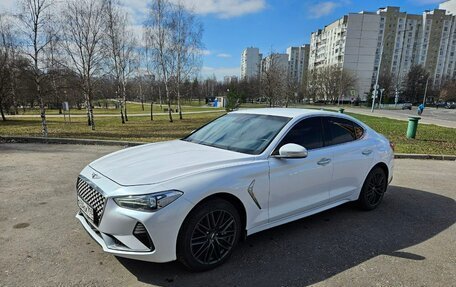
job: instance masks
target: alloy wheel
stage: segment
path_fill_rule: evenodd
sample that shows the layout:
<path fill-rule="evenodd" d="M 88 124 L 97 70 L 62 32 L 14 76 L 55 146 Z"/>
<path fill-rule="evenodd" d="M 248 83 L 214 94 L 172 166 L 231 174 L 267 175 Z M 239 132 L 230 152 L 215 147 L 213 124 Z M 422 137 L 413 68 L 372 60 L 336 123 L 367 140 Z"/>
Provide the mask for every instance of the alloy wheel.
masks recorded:
<path fill-rule="evenodd" d="M 203 264 L 213 264 L 222 260 L 229 252 L 233 248 L 237 234 L 237 229 L 236 222 L 232 214 L 224 210 L 216 210 L 208 213 L 199 220 L 192 233 L 191 240 L 191 252 L 194 258 L 199 262 Z"/>
<path fill-rule="evenodd" d="M 370 205 L 374 206 L 378 204 L 382 198 L 385 191 L 386 184 L 386 180 L 383 174 L 379 172 L 377 172 L 371 177 L 367 187 L 366 195 L 365 195 L 368 202 Z"/>

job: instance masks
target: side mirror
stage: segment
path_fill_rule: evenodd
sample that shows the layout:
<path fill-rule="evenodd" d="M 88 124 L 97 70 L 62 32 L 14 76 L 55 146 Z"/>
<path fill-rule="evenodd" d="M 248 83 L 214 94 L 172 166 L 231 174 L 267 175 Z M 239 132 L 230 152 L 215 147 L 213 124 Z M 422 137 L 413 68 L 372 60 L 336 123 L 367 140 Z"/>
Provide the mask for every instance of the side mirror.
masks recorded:
<path fill-rule="evenodd" d="M 308 156 L 308 152 L 306 148 L 302 146 L 295 144 L 290 143 L 283 146 L 279 149 L 279 155 L 275 157 L 280 158 L 304 158 Z"/>

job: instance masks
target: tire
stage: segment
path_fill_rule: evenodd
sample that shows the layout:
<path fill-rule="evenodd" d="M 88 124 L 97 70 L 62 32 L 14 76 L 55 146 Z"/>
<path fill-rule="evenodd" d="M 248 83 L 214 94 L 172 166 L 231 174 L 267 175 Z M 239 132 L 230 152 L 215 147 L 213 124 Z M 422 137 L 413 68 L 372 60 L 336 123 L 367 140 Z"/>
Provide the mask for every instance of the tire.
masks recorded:
<path fill-rule="evenodd" d="M 177 244 L 177 258 L 185 267 L 191 271 L 203 271 L 212 269 L 224 263 L 231 255 L 240 238 L 241 230 L 241 219 L 235 207 L 227 201 L 222 199 L 212 199 L 198 205 L 187 217 L 183 224 L 179 233 Z"/>
<path fill-rule="evenodd" d="M 382 168 L 378 167 L 374 167 L 368 174 L 364 183 L 357 202 L 359 207 L 364 210 L 372 210 L 378 207 L 382 200 L 387 188 L 387 177 L 385 172 Z"/>

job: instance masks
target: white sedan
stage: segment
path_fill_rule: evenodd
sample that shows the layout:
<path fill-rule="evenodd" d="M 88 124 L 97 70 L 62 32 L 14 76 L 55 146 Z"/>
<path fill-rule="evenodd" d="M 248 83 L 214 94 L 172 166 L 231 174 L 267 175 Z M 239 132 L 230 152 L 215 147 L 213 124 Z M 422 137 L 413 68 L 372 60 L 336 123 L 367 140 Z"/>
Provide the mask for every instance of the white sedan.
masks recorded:
<path fill-rule="evenodd" d="M 178 259 L 191 270 L 200 271 L 216 267 L 228 259 L 239 240 L 254 233 L 314 214 L 350 201 L 356 201 L 361 208 L 369 210 L 376 208 L 381 202 L 393 174 L 393 150 L 389 141 L 363 123 L 347 115 L 316 110 L 294 109 L 256 109 L 233 112 L 218 118 L 179 140 L 144 145 L 115 152 L 93 162 L 83 169 L 77 180 L 77 199 L 79 210 L 76 216 L 90 235 L 102 246 L 103 250 L 117 256 L 153 262 L 168 262 Z"/>

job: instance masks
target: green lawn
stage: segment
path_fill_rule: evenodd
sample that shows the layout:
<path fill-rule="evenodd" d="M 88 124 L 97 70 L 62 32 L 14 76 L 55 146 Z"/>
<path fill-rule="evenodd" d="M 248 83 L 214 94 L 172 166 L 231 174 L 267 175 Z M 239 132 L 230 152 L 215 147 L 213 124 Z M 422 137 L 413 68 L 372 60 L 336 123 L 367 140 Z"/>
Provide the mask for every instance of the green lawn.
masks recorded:
<path fill-rule="evenodd" d="M 48 118 L 49 132 L 49 137 L 84 138 L 152 142 L 174 139 L 182 137 L 201 125 L 223 114 L 219 112 L 211 113 L 184 115 L 184 120 L 180 121 L 175 113 L 174 117 L 175 121 L 171 124 L 166 116 L 156 116 L 154 121 L 150 121 L 150 117 L 131 117 L 127 123 L 122 125 L 118 116 L 108 117 L 96 117 L 96 131 L 91 131 L 86 124 L 86 118 L 73 118 L 71 124 L 65 123 L 62 118 Z M 351 114 L 387 137 L 396 144 L 396 153 L 443 154 L 456 155 L 456 129 L 446 128 L 433 125 L 419 124 L 416 139 L 412 140 L 405 137 L 408 122 L 355 114 Z M 40 136 L 40 118 L 16 118 L 4 122 L 0 121 L 0 135 Z"/>

